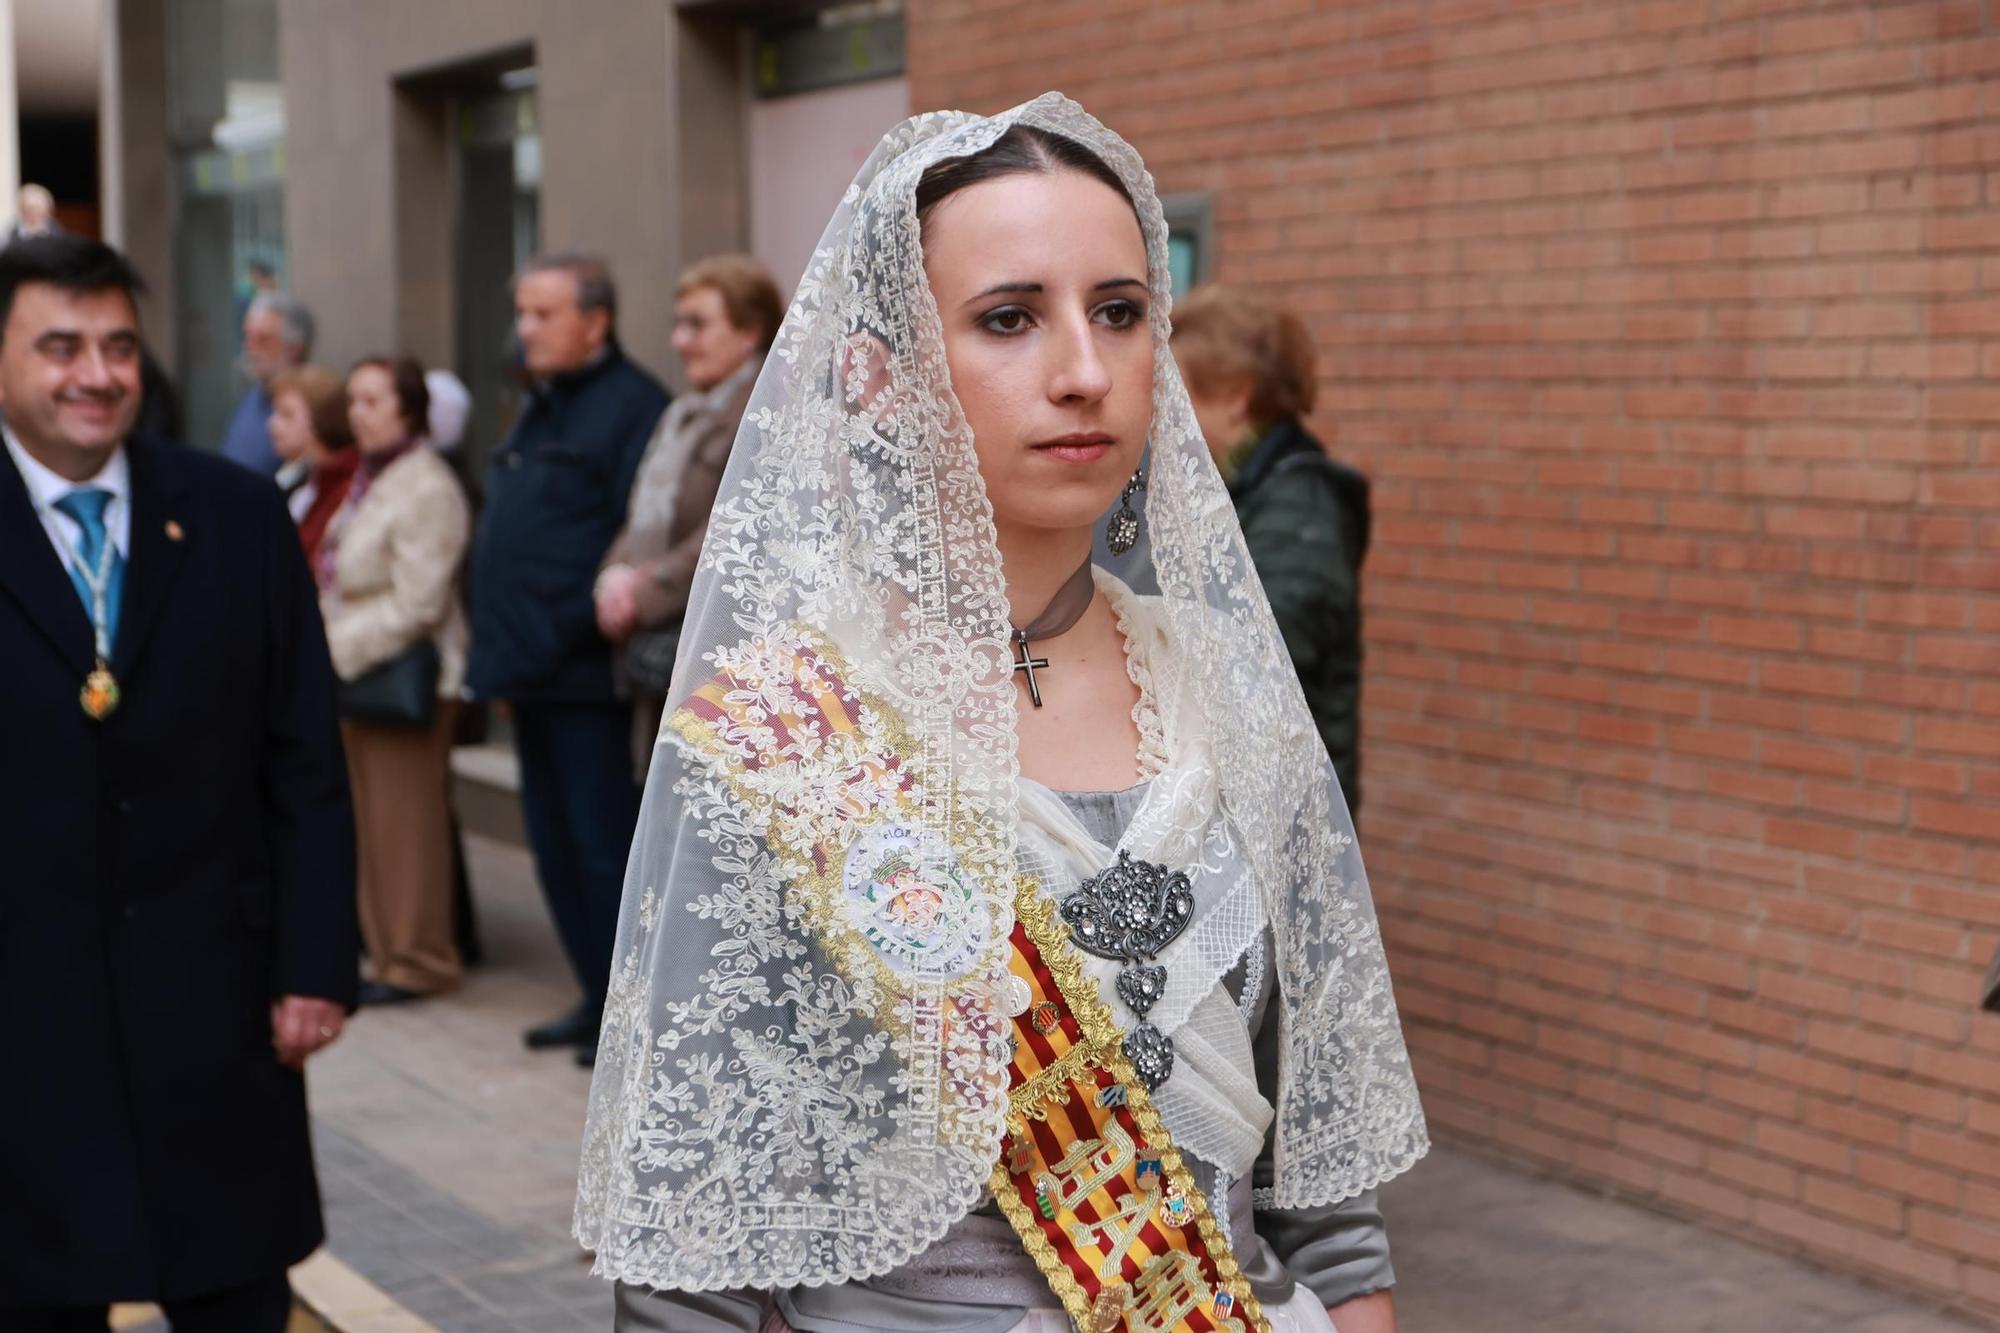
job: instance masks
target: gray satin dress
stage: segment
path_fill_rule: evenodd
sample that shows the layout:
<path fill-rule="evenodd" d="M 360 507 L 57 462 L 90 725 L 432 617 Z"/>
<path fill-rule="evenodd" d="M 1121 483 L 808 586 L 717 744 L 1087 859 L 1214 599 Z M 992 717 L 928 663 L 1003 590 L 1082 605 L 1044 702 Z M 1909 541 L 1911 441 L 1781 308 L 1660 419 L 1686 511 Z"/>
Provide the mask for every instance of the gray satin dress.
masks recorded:
<path fill-rule="evenodd" d="M 799 1333 L 1002 1333 L 1020 1321 L 1027 1309 L 1055 1307 L 1055 1298 L 995 1204 L 989 1202 L 954 1225 L 941 1240 L 895 1272 L 872 1280 L 767 1293 L 748 1291 L 708 1293 L 657 1292 L 623 1283 L 616 1284 L 614 1329 L 619 1333 L 756 1333 L 773 1307 Z M 1252 1190 L 1270 1185 L 1272 1144 L 1268 1139 L 1251 1178 L 1227 1182 L 1227 1211 L 1231 1244 L 1258 1299 L 1268 1305 L 1282 1304 L 1301 1286 L 1330 1307 L 1394 1285 L 1388 1240 L 1374 1190 L 1326 1207 L 1298 1210 L 1256 1209 Z M 1078 820 L 1104 846 L 1115 846 L 1144 799 L 1147 783 L 1114 793 L 1056 793 Z M 1260 1087 L 1275 1088 L 1279 1054 L 1278 1007 L 1270 1003 L 1272 986 L 1264 985 L 1254 999 L 1253 1048 Z M 1190 1154 L 1187 1162 L 1211 1200 L 1218 1198 L 1219 1172 Z M 1247 955 L 1223 980 L 1239 1004 L 1252 969 Z M 1271 946 L 1268 934 L 1257 944 L 1267 965 Z M 1269 977 L 1272 969 L 1260 964 L 1254 974 Z"/>

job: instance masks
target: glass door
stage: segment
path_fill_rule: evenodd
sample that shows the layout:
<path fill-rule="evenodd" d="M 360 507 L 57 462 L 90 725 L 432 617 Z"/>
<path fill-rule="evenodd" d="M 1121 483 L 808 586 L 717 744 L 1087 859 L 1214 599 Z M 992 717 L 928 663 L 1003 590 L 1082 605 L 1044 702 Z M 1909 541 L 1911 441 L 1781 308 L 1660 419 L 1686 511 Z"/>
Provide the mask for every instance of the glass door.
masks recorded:
<path fill-rule="evenodd" d="M 285 118 L 276 65 L 276 15 L 273 0 L 171 0 L 170 19 L 172 122 L 169 128 L 181 189 L 175 230 L 176 312 L 174 333 L 185 442 L 199 448 L 218 449 L 232 410 L 249 383 L 239 372 L 242 316 L 259 287 L 286 285 L 283 194 Z"/>
<path fill-rule="evenodd" d="M 467 98 L 458 106 L 456 155 L 457 357 L 460 375 L 471 394 L 472 409 L 461 450 L 466 480 L 477 487 L 488 459 L 518 415 L 522 390 L 513 374 L 511 278 L 538 249 L 541 154 L 532 68 L 505 74 L 501 91 Z"/>

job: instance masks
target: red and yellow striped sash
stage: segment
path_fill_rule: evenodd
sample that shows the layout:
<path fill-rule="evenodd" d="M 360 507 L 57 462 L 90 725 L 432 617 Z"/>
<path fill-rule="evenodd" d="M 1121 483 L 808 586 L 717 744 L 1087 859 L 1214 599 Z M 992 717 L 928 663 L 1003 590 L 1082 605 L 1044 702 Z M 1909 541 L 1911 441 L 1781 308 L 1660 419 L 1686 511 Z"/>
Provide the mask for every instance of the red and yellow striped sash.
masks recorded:
<path fill-rule="evenodd" d="M 1030 1006 L 1014 1020 L 1015 1051 L 1010 1070 L 1010 1132 L 992 1179 L 991 1191 L 1066 1311 L 1086 1333 L 1242 1333 L 1269 1328 L 1217 1221 L 1120 1046 L 1122 1036 L 1054 907 L 1029 881 L 1019 890 L 1009 969 L 1030 989 Z"/>

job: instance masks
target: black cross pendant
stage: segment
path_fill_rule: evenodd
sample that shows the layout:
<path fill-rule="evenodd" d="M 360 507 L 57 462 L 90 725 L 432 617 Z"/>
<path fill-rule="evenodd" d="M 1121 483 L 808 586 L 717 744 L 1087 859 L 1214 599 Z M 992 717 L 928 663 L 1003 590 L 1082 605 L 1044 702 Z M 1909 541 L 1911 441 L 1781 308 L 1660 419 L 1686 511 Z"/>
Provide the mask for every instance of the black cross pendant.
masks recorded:
<path fill-rule="evenodd" d="M 1032 657 L 1030 644 L 1026 636 L 1016 631 L 1013 641 L 1019 652 L 1012 669 L 1017 672 L 1025 672 L 1032 705 L 1038 709 L 1043 706 L 1038 683 L 1035 673 L 1037 669 L 1048 669 L 1049 659 Z"/>

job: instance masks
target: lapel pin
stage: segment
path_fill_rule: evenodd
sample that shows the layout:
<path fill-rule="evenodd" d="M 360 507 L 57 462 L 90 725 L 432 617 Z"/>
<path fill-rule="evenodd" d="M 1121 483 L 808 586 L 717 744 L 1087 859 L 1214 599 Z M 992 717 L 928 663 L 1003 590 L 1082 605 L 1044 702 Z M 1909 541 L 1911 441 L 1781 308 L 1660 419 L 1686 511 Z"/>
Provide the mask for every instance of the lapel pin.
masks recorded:
<path fill-rule="evenodd" d="M 185 535 L 182 527 L 177 521 L 169 519 L 164 526 L 165 535 L 170 541 L 177 542 L 181 541 Z"/>

